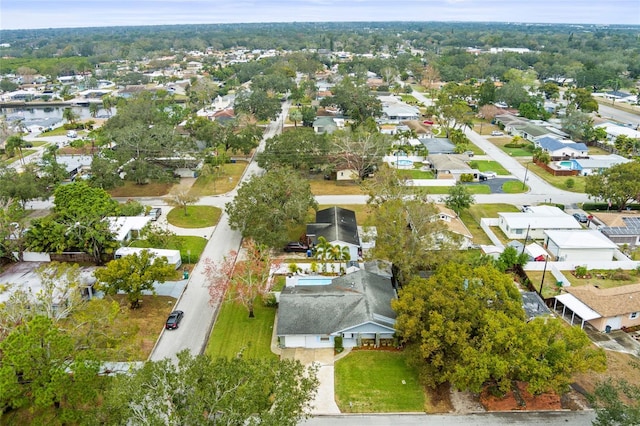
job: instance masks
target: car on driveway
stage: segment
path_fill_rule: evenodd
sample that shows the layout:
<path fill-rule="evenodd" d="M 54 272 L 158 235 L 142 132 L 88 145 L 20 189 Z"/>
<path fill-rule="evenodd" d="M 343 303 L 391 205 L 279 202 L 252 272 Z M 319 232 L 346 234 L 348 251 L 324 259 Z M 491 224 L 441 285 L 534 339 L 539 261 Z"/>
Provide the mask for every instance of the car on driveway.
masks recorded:
<path fill-rule="evenodd" d="M 483 176 L 487 179 L 493 179 L 497 177 L 497 173 L 493 171 L 484 171 L 486 172 L 482 172 L 478 175 Z"/>
<path fill-rule="evenodd" d="M 492 131 L 491 134 L 491 136 L 503 136 L 504 134 L 503 132 L 499 131 Z"/>
<path fill-rule="evenodd" d="M 306 252 L 309 248 L 309 246 L 300 242 L 290 242 L 282 249 L 286 252 Z"/>
<path fill-rule="evenodd" d="M 473 151 L 470 150 L 466 151 L 462 154 L 465 154 L 470 157 L 473 157 L 474 155 L 474 151 Z"/>
<path fill-rule="evenodd" d="M 587 223 L 589 219 L 588 218 L 584 213 L 576 212 L 578 213 L 574 213 L 573 216 L 578 222 L 583 223 Z"/>
<path fill-rule="evenodd" d="M 184 315 L 184 311 L 177 310 L 170 313 L 167 319 L 165 326 L 166 329 L 177 329 L 179 326 L 179 324 L 182 319 Z"/>

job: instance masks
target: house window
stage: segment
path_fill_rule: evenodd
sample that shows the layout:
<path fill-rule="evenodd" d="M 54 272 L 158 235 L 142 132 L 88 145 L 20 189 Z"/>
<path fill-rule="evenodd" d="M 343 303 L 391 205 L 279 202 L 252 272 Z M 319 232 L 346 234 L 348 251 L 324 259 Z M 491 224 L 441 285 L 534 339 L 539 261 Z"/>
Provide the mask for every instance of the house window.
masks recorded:
<path fill-rule="evenodd" d="M 516 229 L 515 232 L 515 234 L 523 234 L 524 230 L 522 229 Z"/>
<path fill-rule="evenodd" d="M 330 341 L 330 337 L 322 337 L 321 336 L 320 341 Z"/>
<path fill-rule="evenodd" d="M 629 315 L 629 319 L 637 319 L 639 315 L 639 312 L 634 312 Z"/>

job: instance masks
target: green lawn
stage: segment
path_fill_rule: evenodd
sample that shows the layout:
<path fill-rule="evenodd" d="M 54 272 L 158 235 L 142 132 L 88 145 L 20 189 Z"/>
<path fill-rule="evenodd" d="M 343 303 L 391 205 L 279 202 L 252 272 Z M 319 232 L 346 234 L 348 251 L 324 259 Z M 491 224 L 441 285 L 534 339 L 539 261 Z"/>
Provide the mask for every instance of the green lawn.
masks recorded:
<path fill-rule="evenodd" d="M 249 318 L 247 309 L 242 305 L 226 300 L 222 305 L 211 335 L 205 353 L 214 358 L 223 357 L 232 358 L 242 351 L 243 357 L 250 358 L 278 358 L 270 351 L 270 346 L 276 311 L 275 307 L 265 307 L 260 300 L 256 300 L 254 308 L 255 318 Z"/>
<path fill-rule="evenodd" d="M 217 176 L 207 175 L 199 176 L 194 184 L 189 191 L 189 195 L 197 196 L 198 197 L 210 195 L 223 194 L 232 190 L 238 183 L 248 163 L 243 161 L 239 161 L 235 163 L 224 164 L 222 170 Z"/>
<path fill-rule="evenodd" d="M 571 271 L 561 271 L 564 276 L 569 280 L 571 286 L 593 285 L 603 289 L 635 284 L 640 282 L 640 280 L 636 271 L 604 271 L 588 270 L 590 278 L 578 278 L 573 275 Z M 545 299 L 556 295 L 559 293 L 555 278 L 548 268 L 545 273 L 542 294 Z M 527 276 L 533 284 L 536 289 L 539 289 L 542 282 L 543 271 L 527 271 Z M 610 279 L 613 274 L 620 274 L 622 279 Z"/>
<path fill-rule="evenodd" d="M 492 244 L 490 239 L 482 229 L 480 226 L 479 221 L 475 220 L 468 210 L 463 210 L 460 215 L 460 218 L 464 223 L 473 236 L 473 243 L 475 244 L 488 245 Z"/>
<path fill-rule="evenodd" d="M 477 168 L 480 172 L 493 171 L 500 175 L 508 175 L 510 174 L 499 162 L 490 160 L 472 160 L 470 163 L 472 167 Z"/>
<path fill-rule="evenodd" d="M 497 218 L 499 212 L 517 212 L 520 210 L 518 208 L 512 205 L 508 204 L 473 204 L 468 211 L 475 221 L 479 223 L 480 219 L 484 217 L 489 218 Z"/>
<path fill-rule="evenodd" d="M 156 248 L 163 249 L 180 250 L 183 264 L 193 264 L 197 263 L 207 243 L 207 239 L 195 236 L 174 236 L 168 239 L 168 243 L 163 247 L 153 247 Z M 130 247 L 151 248 L 151 244 L 146 240 L 136 240 L 131 242 Z"/>
<path fill-rule="evenodd" d="M 423 171 L 415 169 L 408 170 L 398 170 L 398 176 L 402 178 L 411 179 L 434 179 L 434 174 L 430 171 Z"/>
<path fill-rule="evenodd" d="M 490 194 L 491 192 L 489 185 L 480 184 L 478 185 L 467 185 L 466 187 L 471 194 Z M 424 187 L 429 194 L 448 194 L 450 187 L 445 186 L 443 187 L 433 186 Z"/>
<path fill-rule="evenodd" d="M 335 364 L 335 399 L 342 413 L 391 412 L 424 412 L 426 403 L 425 393 L 418 380 L 418 372 L 406 365 L 404 352 L 374 351 L 354 351 Z"/>
<path fill-rule="evenodd" d="M 167 215 L 167 221 L 172 225 L 183 228 L 201 228 L 215 226 L 218 222 L 222 213 L 221 209 L 211 206 L 187 206 L 187 214 L 185 215 L 184 207 L 174 207 Z"/>
<path fill-rule="evenodd" d="M 518 181 L 508 181 L 503 184 L 502 188 L 505 193 L 522 193 L 527 192 L 529 188 L 525 185 Z"/>
<path fill-rule="evenodd" d="M 586 176 L 554 176 L 538 165 L 532 163 L 529 166 L 529 171 L 535 173 L 536 175 L 555 187 L 564 190 L 572 192 L 581 193 L 585 192 Z M 569 189 L 566 185 L 567 179 L 572 179 L 574 182 L 574 186 Z"/>

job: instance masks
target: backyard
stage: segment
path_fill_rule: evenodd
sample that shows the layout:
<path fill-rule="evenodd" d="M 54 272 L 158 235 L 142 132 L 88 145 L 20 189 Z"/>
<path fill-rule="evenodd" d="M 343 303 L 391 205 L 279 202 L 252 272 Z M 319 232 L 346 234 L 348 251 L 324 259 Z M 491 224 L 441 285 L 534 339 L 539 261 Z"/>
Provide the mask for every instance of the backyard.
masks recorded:
<path fill-rule="evenodd" d="M 587 277 L 583 278 L 578 278 L 570 271 L 560 271 L 570 282 L 570 286 L 577 286 L 592 285 L 603 289 L 639 283 L 640 279 L 637 271 L 633 271 L 613 270 L 609 271 L 605 270 L 587 270 Z M 535 288 L 539 290 L 542 283 L 543 283 L 542 295 L 545 299 L 559 294 L 561 287 L 557 286 L 557 281 L 548 268 L 544 274 L 544 283 L 542 281 L 543 275 L 543 271 L 526 271 L 527 276 Z"/>
<path fill-rule="evenodd" d="M 544 180 L 555 187 L 567 191 L 579 193 L 584 193 L 585 189 L 586 177 L 578 175 L 576 176 L 554 176 L 541 167 L 533 163 L 530 163 L 528 169 Z M 573 186 L 567 186 L 567 181 L 573 180 Z"/>

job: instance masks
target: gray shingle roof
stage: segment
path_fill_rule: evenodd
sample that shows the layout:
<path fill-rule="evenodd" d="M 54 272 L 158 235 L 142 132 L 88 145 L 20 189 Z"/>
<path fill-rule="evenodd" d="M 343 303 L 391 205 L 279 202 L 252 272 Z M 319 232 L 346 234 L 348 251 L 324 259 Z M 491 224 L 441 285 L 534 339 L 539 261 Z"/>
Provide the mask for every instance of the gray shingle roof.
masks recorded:
<path fill-rule="evenodd" d="M 334 279 L 330 285 L 285 287 L 280 296 L 278 313 L 277 334 L 282 335 L 309 334 L 329 334 L 367 322 L 373 322 L 388 327 L 393 327 L 392 323 L 381 320 L 381 316 L 394 320 L 397 314 L 391 309 L 390 301 L 397 298 L 390 279 L 364 270 L 360 270 Z"/>
<path fill-rule="evenodd" d="M 311 236 L 313 242 L 315 243 L 320 236 L 324 237 L 328 242 L 340 241 L 358 246 L 360 245 L 356 219 L 354 211 L 338 207 L 332 207 L 327 209 L 321 210 L 316 213 L 316 223 L 307 225 L 307 235 Z"/>

